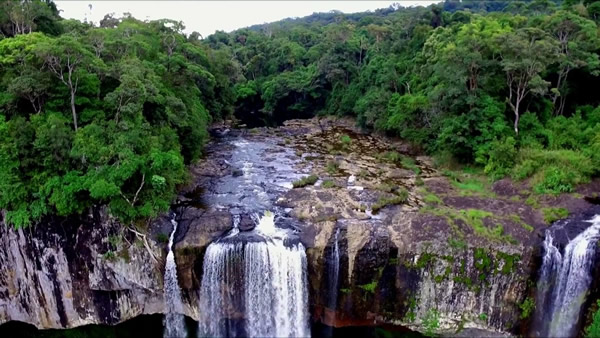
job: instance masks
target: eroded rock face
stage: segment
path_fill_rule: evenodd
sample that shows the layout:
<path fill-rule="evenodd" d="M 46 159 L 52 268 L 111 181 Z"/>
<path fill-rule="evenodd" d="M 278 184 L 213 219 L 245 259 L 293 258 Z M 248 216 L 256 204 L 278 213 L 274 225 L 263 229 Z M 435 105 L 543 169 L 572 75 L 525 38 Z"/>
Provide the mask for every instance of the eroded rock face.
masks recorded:
<path fill-rule="evenodd" d="M 128 233 L 121 237 L 117 234 L 121 226 L 102 211 L 98 211 L 83 221 L 71 220 L 50 220 L 30 228 L 15 230 L 0 222 L 0 306 L 0 322 L 19 321 L 32 324 L 39 328 L 64 328 L 96 323 L 115 324 L 142 314 L 161 313 L 164 309 L 161 270 L 144 246 L 137 244 L 129 245 L 123 241 L 129 240 L 133 242 L 135 238 Z M 154 255 L 160 259 L 161 251 L 151 240 L 149 244 Z"/>

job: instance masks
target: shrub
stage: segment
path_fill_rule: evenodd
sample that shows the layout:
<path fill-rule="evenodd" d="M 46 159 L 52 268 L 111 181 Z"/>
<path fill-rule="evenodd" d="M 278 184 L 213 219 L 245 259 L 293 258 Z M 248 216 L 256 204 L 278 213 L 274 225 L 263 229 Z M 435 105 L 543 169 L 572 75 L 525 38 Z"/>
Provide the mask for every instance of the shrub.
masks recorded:
<path fill-rule="evenodd" d="M 556 194 L 567 192 L 572 192 L 574 187 L 579 181 L 574 172 L 553 166 L 545 169 L 538 180 L 542 181 L 534 185 L 534 191 L 541 194 L 545 193 Z"/>
<path fill-rule="evenodd" d="M 572 191 L 575 185 L 587 182 L 596 170 L 592 161 L 589 157 L 582 153 L 571 150 L 547 150 L 527 148 L 520 151 L 518 156 L 519 160 L 512 172 L 513 178 L 522 179 L 533 176 L 534 190 L 538 193 L 550 193 L 555 194 Z"/>
<path fill-rule="evenodd" d="M 484 168 L 486 174 L 490 175 L 492 179 L 496 180 L 505 177 L 515 165 L 517 151 L 515 147 L 516 142 L 513 137 L 508 137 L 501 142 L 497 141 L 492 142 L 491 150 L 489 151 L 487 163 Z"/>
<path fill-rule="evenodd" d="M 293 182 L 293 188 L 299 188 L 304 187 L 310 185 L 312 185 L 316 183 L 318 179 L 318 176 L 314 175 L 310 175 L 310 176 L 305 177 L 297 181 Z"/>
<path fill-rule="evenodd" d="M 339 166 L 337 162 L 331 161 L 327 163 L 326 171 L 331 175 L 334 175 L 339 172 Z"/>
<path fill-rule="evenodd" d="M 585 330 L 585 337 L 588 338 L 596 337 L 600 337 L 600 310 L 596 310 L 593 315 L 592 322 Z M 597 301 L 597 305 L 600 309 L 600 300 Z"/>
<path fill-rule="evenodd" d="M 521 310 L 521 313 L 520 318 L 523 319 L 527 319 L 532 314 L 535 309 L 535 300 L 530 297 L 527 297 L 519 306 Z"/>
<path fill-rule="evenodd" d="M 346 134 L 345 134 L 340 137 L 340 142 L 341 142 L 343 146 L 348 146 L 352 144 L 352 140 L 350 136 Z"/>
<path fill-rule="evenodd" d="M 381 197 L 376 203 L 372 205 L 372 213 L 376 213 L 381 209 L 387 206 L 392 205 L 396 205 L 404 203 L 408 200 L 408 193 L 409 192 L 404 189 L 402 189 L 398 194 L 392 197 Z"/>
<path fill-rule="evenodd" d="M 395 190 L 395 187 L 393 185 L 383 182 L 385 183 L 382 183 L 377 186 L 377 190 L 379 190 L 385 192 L 390 193 Z"/>

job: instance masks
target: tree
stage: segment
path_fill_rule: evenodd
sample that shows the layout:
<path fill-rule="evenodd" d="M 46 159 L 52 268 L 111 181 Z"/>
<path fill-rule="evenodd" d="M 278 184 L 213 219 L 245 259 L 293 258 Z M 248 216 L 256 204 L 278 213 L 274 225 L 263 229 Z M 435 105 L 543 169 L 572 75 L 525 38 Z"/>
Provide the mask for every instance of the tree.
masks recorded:
<path fill-rule="evenodd" d="M 68 88 L 70 96 L 70 106 L 72 114 L 74 128 L 76 132 L 78 128 L 78 119 L 76 105 L 76 96 L 82 72 L 87 68 L 92 68 L 97 67 L 101 64 L 101 60 L 97 58 L 88 50 L 74 37 L 68 35 L 64 35 L 59 38 L 47 41 L 35 47 L 37 55 L 44 61 L 44 66 Z"/>
<path fill-rule="evenodd" d="M 517 135 L 519 131 L 518 127 L 521 110 L 521 104 L 528 94 L 541 94 L 545 93 L 550 83 L 544 80 L 541 76 L 548 66 L 555 61 L 557 50 L 557 44 L 541 29 L 528 27 L 519 29 L 514 32 L 504 34 L 499 37 L 501 64 L 506 76 L 506 83 L 509 91 L 507 102 L 513 111 L 515 116 L 514 123 L 514 130 Z"/>
<path fill-rule="evenodd" d="M 558 68 L 558 78 L 553 92 L 552 101 L 554 105 L 554 111 L 556 115 L 562 115 L 564 110 L 566 99 L 568 93 L 567 82 L 568 75 L 572 70 L 586 67 L 590 71 L 594 74 L 598 74 L 598 68 L 600 65 L 598 54 L 595 53 L 600 42 L 598 35 L 598 30 L 596 24 L 592 21 L 570 12 L 564 11 L 559 11 L 545 19 L 544 29 L 550 33 L 557 42 L 559 47 Z"/>

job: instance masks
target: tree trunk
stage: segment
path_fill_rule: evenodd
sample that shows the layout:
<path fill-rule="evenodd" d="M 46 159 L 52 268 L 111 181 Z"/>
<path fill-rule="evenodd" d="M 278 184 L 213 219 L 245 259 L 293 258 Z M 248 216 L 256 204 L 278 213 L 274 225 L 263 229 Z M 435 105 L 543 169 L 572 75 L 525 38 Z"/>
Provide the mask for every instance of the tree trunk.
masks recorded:
<path fill-rule="evenodd" d="M 70 91 L 71 95 L 71 100 L 70 100 L 74 126 L 75 131 L 79 130 L 78 129 L 77 116 L 75 105 L 75 92 L 73 88 L 72 87 Z"/>
<path fill-rule="evenodd" d="M 519 113 L 519 102 L 518 100 L 514 108 L 515 118 L 514 126 L 515 134 L 518 135 L 518 125 L 520 116 Z"/>

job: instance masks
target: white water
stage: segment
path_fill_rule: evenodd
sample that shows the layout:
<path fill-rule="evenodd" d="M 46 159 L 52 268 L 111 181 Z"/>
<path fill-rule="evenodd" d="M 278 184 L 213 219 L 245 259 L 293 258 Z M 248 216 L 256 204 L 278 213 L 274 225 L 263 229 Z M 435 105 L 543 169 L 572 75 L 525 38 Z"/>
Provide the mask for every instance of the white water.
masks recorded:
<path fill-rule="evenodd" d="M 176 262 L 175 264 L 174 254 L 172 250 L 174 239 L 178 224 L 175 220 L 175 214 L 172 220 L 173 230 L 170 235 L 169 239 L 164 278 L 164 292 L 166 311 L 164 321 L 164 337 L 187 337 L 187 331 L 185 325 L 185 319 L 183 314 L 183 306 L 181 296 L 181 292 L 178 284 Z"/>
<path fill-rule="evenodd" d="M 577 326 L 580 316 L 581 307 L 585 301 L 592 277 L 590 274 L 594 259 L 597 242 L 600 238 L 600 214 L 588 222 L 593 223 L 588 228 L 569 242 L 562 253 L 553 243 L 552 230 L 547 230 L 544 245 L 544 252 L 543 263 L 538 290 L 538 305 L 542 311 L 549 311 L 548 317 L 541 320 L 547 324 L 538 334 L 553 337 L 568 337 L 576 335 Z"/>
<path fill-rule="evenodd" d="M 289 246 L 283 245 L 287 233 L 275 227 L 273 213 L 266 212 L 253 232 L 263 241 L 230 241 L 238 235 L 226 236 L 228 241 L 222 243 L 218 241 L 209 245 L 205 254 L 200 298 L 203 317 L 200 319 L 199 336 L 301 337 L 310 336 L 308 312 L 307 263 L 304 248 L 300 243 Z"/>
<path fill-rule="evenodd" d="M 333 249 L 331 253 L 331 263 L 329 267 L 329 288 L 328 293 L 330 297 L 328 304 L 329 308 L 335 311 L 337 304 L 338 289 L 339 271 L 339 262 L 340 258 L 338 241 L 340 228 L 337 228 L 334 237 Z"/>

